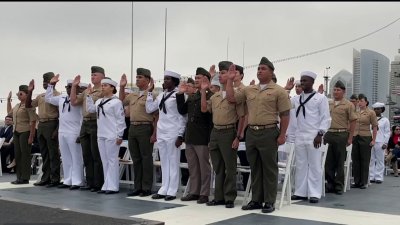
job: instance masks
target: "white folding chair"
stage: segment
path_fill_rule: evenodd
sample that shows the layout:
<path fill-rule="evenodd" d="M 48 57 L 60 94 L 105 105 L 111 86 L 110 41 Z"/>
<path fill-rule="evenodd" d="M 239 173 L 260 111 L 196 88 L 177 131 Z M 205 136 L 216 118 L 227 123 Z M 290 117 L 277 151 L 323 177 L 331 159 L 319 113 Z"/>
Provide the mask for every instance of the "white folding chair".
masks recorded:
<path fill-rule="evenodd" d="M 322 144 L 320 148 L 319 148 L 322 153 L 321 157 L 322 157 L 321 163 L 322 171 L 322 196 L 325 196 L 325 165 L 328 148 L 328 145 L 324 145 Z"/>
<path fill-rule="evenodd" d="M 284 179 L 281 191 L 280 199 L 278 207 L 279 210 L 283 205 L 284 199 L 286 197 L 287 204 L 290 205 L 291 203 L 292 186 L 291 177 L 292 168 L 294 160 L 294 143 L 286 143 L 284 147 L 285 148 L 279 148 L 278 151 L 281 150 L 282 153 L 286 153 L 286 157 L 283 158 L 287 159 L 278 163 L 279 175 L 285 176 L 284 177 Z"/>
<path fill-rule="evenodd" d="M 126 140 L 125 140 L 121 143 L 120 147 L 125 147 L 126 149 L 125 153 L 122 159 L 119 160 L 119 177 L 120 183 L 134 184 L 133 177 L 133 162 L 131 158 L 128 145 L 128 141 Z M 122 178 L 125 171 L 125 175 L 126 179 L 124 180 L 122 180 Z M 132 179 L 129 178 L 132 177 Z M 130 171 L 129 169 L 130 167 Z"/>
<path fill-rule="evenodd" d="M 350 190 L 351 177 L 351 165 L 352 161 L 351 159 L 352 145 L 349 145 L 346 149 L 347 154 L 346 155 L 346 159 L 344 163 L 344 170 L 345 176 L 343 192 L 345 192 L 348 190 Z"/>

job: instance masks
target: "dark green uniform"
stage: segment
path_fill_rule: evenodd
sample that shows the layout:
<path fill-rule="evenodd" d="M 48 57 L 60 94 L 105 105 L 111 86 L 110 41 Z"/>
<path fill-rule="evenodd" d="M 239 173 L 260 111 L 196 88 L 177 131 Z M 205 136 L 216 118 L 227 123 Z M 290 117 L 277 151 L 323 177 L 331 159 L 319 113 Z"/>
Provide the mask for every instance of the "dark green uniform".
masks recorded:
<path fill-rule="evenodd" d="M 60 181 L 60 156 L 58 140 L 58 107 L 45 102 L 45 92 L 36 97 L 31 103 L 32 107 L 38 107 L 38 117 L 39 123 L 38 127 L 37 136 L 42 157 L 43 161 L 41 182 L 49 182 L 57 185 Z M 58 91 L 54 90 L 54 97 L 60 94 Z"/>
<path fill-rule="evenodd" d="M 103 168 L 98 147 L 97 136 L 97 121 L 96 113 L 89 113 L 86 109 L 86 101 L 88 93 L 86 89 L 83 93 L 77 96 L 77 102 L 83 106 L 83 121 L 80 133 L 80 142 L 81 142 L 83 158 L 85 167 L 87 187 L 91 187 L 92 191 L 100 190 L 104 182 Z M 101 93 L 101 88 L 93 89 L 93 93 L 90 94 L 95 103 L 98 99 L 103 97 Z"/>
<path fill-rule="evenodd" d="M 216 174 L 215 181 L 215 201 L 234 201 L 237 195 L 236 183 L 237 153 L 235 149 L 232 149 L 232 144 L 236 136 L 236 123 L 239 118 L 244 115 L 244 104 L 230 104 L 227 99 L 223 97 L 223 92 L 221 91 L 214 94 L 207 102 L 207 110 L 212 113 L 214 127 L 211 132 L 209 147 L 213 168 Z"/>
<path fill-rule="evenodd" d="M 326 158 L 325 169 L 325 177 L 327 182 L 326 189 L 328 192 L 333 191 L 337 191 L 342 192 L 344 184 L 344 162 L 346 158 L 346 149 L 347 141 L 349 137 L 349 133 L 348 129 L 350 122 L 356 119 L 354 107 L 352 103 L 344 98 L 336 103 L 332 100 L 329 101 L 329 106 L 332 120 L 330 129 L 328 131 L 324 136 L 324 141 L 329 144 Z"/>
<path fill-rule="evenodd" d="M 252 201 L 259 203 L 265 202 L 271 204 L 275 203 L 277 193 L 278 177 L 277 152 L 278 148 L 277 139 L 280 133 L 277 127 L 278 119 L 278 114 L 290 110 L 291 104 L 287 93 L 283 88 L 271 81 L 262 90 L 260 85 L 252 85 L 245 88 L 241 91 L 235 93 L 236 102 L 242 102 L 246 101 L 248 112 L 248 120 L 249 128 L 246 133 L 246 151 L 251 170 L 252 188 Z"/>
<path fill-rule="evenodd" d="M 152 188 L 153 178 L 153 159 L 152 155 L 153 149 L 153 143 L 150 143 L 150 138 L 154 131 L 153 123 L 154 115 L 146 113 L 145 105 L 146 101 L 147 91 L 143 91 L 143 93 L 132 93 L 127 96 L 123 102 L 125 106 L 129 104 L 130 118 L 131 125 L 129 129 L 128 142 L 130 154 L 133 162 L 134 172 L 134 181 L 135 191 L 139 192 L 141 191 L 150 192 Z"/>
<path fill-rule="evenodd" d="M 34 110 L 25 108 L 25 104 L 18 104 L 12 109 L 12 113 L 14 124 L 14 131 L 13 138 L 15 154 L 16 164 L 16 169 L 17 181 L 22 181 L 26 182 L 29 181 L 31 172 L 30 168 L 31 160 L 31 144 L 28 144 L 28 140 L 30 133 L 31 123 L 36 123 L 37 117 Z"/>

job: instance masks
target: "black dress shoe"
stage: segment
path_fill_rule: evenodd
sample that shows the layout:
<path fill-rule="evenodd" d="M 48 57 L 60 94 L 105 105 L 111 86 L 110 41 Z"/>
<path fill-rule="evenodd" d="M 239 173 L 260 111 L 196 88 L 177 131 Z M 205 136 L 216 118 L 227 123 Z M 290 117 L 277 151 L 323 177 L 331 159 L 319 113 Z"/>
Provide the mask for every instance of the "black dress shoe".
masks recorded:
<path fill-rule="evenodd" d="M 47 188 L 57 187 L 61 184 L 58 182 L 52 182 L 46 185 Z"/>
<path fill-rule="evenodd" d="M 118 191 L 106 190 L 108 191 L 105 191 L 106 196 L 107 195 L 112 194 L 116 194 L 120 192 Z"/>
<path fill-rule="evenodd" d="M 155 194 L 152 196 L 152 199 L 162 199 L 166 197 L 165 195 Z"/>
<path fill-rule="evenodd" d="M 365 185 L 362 185 L 358 188 L 362 189 L 366 189 L 367 187 L 367 185 L 363 184 Z"/>
<path fill-rule="evenodd" d="M 73 185 L 68 189 L 73 190 L 80 189 L 80 186 L 76 185 Z"/>
<path fill-rule="evenodd" d="M 337 190 L 336 189 L 335 194 L 340 195 L 344 194 L 343 193 L 343 191 L 341 190 Z"/>
<path fill-rule="evenodd" d="M 197 201 L 198 204 L 203 204 L 208 202 L 209 200 L 208 196 L 203 196 L 201 195 Z"/>
<path fill-rule="evenodd" d="M 70 188 L 70 186 L 71 185 L 61 184 L 56 187 L 58 188 Z"/>
<path fill-rule="evenodd" d="M 373 180 L 370 180 L 370 183 L 375 183 L 377 181 Z"/>
<path fill-rule="evenodd" d="M 176 199 L 176 196 L 174 196 L 166 195 L 164 199 L 166 200 L 164 201 L 170 201 Z"/>
<path fill-rule="evenodd" d="M 351 184 L 351 188 L 359 188 L 362 186 L 359 184 Z"/>
<path fill-rule="evenodd" d="M 85 185 L 87 186 L 82 186 L 81 185 L 80 190 L 91 190 L 92 188 L 93 187 L 89 186 Z"/>
<path fill-rule="evenodd" d="M 261 211 L 263 212 L 261 213 L 270 213 L 274 211 L 275 209 L 274 204 L 269 203 L 265 203 L 264 206 L 263 206 Z"/>
<path fill-rule="evenodd" d="M 151 193 L 152 195 L 151 190 L 143 190 L 140 194 L 139 196 L 141 197 L 145 197 L 151 195 Z"/>
<path fill-rule="evenodd" d="M 377 184 L 381 184 L 383 182 L 380 180 L 376 180 L 376 182 Z"/>
<path fill-rule="evenodd" d="M 223 200 L 215 200 L 215 199 L 211 201 L 206 203 L 207 206 L 212 206 L 221 205 L 225 205 L 225 201 Z"/>
<path fill-rule="evenodd" d="M 228 208 L 234 208 L 234 201 L 226 201 L 225 203 L 225 207 Z"/>
<path fill-rule="evenodd" d="M 132 191 L 127 193 L 127 196 L 137 196 L 141 194 L 142 192 L 142 190 L 134 190 Z"/>
<path fill-rule="evenodd" d="M 262 204 L 258 202 L 252 201 L 250 201 L 247 205 L 242 207 L 242 210 L 249 210 L 260 209 L 262 208 Z"/>
<path fill-rule="evenodd" d="M 89 190 L 92 192 L 96 192 L 102 189 L 94 187 Z"/>
<path fill-rule="evenodd" d="M 291 200 L 306 200 L 309 198 L 300 196 L 294 195 L 292 197 L 291 195 Z"/>
<path fill-rule="evenodd" d="M 35 186 L 44 186 L 50 183 L 49 181 L 40 181 L 33 184 Z"/>
<path fill-rule="evenodd" d="M 14 180 L 16 181 L 12 181 L 11 184 L 19 185 L 20 184 L 27 184 L 30 182 L 27 180 Z"/>
<path fill-rule="evenodd" d="M 99 194 L 103 194 L 107 192 L 104 190 L 100 190 L 96 192 Z"/>
<path fill-rule="evenodd" d="M 181 201 L 192 201 L 197 200 L 199 199 L 199 195 L 187 194 L 189 195 L 185 195 L 187 196 L 181 198 Z"/>
<path fill-rule="evenodd" d="M 312 203 L 318 203 L 319 201 L 319 199 L 315 197 L 310 197 L 310 198 L 309 202 Z"/>

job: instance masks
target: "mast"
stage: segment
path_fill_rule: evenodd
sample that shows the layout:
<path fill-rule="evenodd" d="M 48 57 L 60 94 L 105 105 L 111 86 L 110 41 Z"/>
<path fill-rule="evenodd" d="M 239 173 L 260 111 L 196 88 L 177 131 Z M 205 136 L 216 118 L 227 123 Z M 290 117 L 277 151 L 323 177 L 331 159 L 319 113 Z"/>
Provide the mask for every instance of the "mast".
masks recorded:
<path fill-rule="evenodd" d="M 131 18 L 132 16 L 131 21 L 132 19 L 131 24 L 131 84 L 131 88 L 133 88 L 133 2 L 132 0 L 131 10 L 132 8 Z"/>
<path fill-rule="evenodd" d="M 167 32 L 167 7 L 165 10 L 165 29 L 164 34 L 165 32 L 164 47 L 164 72 L 166 69 L 166 48 Z"/>

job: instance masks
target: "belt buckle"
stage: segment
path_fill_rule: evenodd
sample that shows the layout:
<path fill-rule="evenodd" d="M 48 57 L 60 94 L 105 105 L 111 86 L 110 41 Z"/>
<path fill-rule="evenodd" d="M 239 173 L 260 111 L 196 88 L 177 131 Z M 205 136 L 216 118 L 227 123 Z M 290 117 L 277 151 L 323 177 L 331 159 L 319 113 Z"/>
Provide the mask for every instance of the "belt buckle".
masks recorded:
<path fill-rule="evenodd" d="M 259 126 L 254 126 L 254 130 L 259 130 Z"/>

